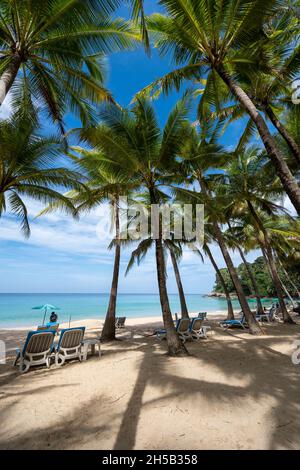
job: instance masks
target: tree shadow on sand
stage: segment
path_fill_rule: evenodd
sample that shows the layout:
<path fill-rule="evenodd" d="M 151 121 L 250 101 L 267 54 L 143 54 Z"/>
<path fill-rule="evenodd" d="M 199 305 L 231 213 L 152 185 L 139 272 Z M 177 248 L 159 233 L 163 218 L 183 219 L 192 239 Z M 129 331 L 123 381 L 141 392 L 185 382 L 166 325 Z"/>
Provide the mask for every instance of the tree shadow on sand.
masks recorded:
<path fill-rule="evenodd" d="M 116 407 L 112 404 L 109 410 L 109 418 L 104 424 L 101 420 L 101 409 L 106 403 L 102 393 L 84 403 L 68 416 L 64 417 L 63 424 L 35 430 L 39 444 L 32 445 L 32 432 L 20 433 L 7 442 L 4 435 L 0 439 L 0 448 L 51 448 L 89 447 L 89 439 L 93 438 L 93 446 L 98 438 L 98 448 L 102 448 L 108 435 L 115 434 L 114 449 L 133 449 L 137 447 L 138 429 L 142 411 L 159 405 L 169 407 L 170 399 L 175 399 L 179 406 L 183 398 L 195 398 L 196 405 L 200 396 L 218 407 L 232 402 L 233 409 L 246 399 L 252 400 L 254 404 L 260 399 L 270 399 L 276 404 L 269 408 L 267 418 L 270 423 L 267 448 L 271 449 L 300 447 L 300 400 L 299 393 L 300 385 L 299 366 L 293 365 L 289 356 L 280 352 L 280 348 L 276 347 L 285 335 L 291 343 L 300 336 L 299 326 L 295 327 L 286 326 L 284 331 L 270 330 L 271 336 L 262 337 L 253 339 L 247 334 L 236 332 L 228 340 L 228 333 L 218 328 L 216 333 L 221 337 L 216 341 L 212 338 L 187 345 L 192 357 L 173 360 L 164 354 L 166 348 L 165 343 L 157 343 L 154 338 L 144 339 L 139 338 L 132 341 L 124 341 L 124 348 L 109 351 L 103 356 L 110 360 L 115 357 L 117 364 L 122 358 L 122 354 L 131 346 L 143 356 L 137 360 L 137 376 L 130 396 L 124 405 Z M 199 369 L 199 360 L 202 373 L 201 378 L 177 376 L 173 361 L 185 361 L 190 369 L 195 365 Z M 205 365 L 215 367 L 227 379 L 227 383 L 205 379 Z M 148 385 L 159 390 L 159 397 L 145 400 L 145 392 Z M 1 421 L 9 419 L 10 409 L 5 409 L 0 417 Z M 235 379 L 241 379 L 242 386 L 234 384 Z M 125 362 L 119 367 L 125 367 Z M 97 409 L 98 416 L 94 416 Z M 162 441 L 161 448 L 165 447 Z"/>
<path fill-rule="evenodd" d="M 216 341 L 210 340 L 188 345 L 194 361 L 202 361 L 205 376 L 205 364 L 212 364 L 228 377 L 228 384 L 207 382 L 203 380 L 180 377 L 170 373 L 165 356 L 155 357 L 151 351 L 145 350 L 140 366 L 136 382 L 121 423 L 115 443 L 114 449 L 133 449 L 135 446 L 139 420 L 142 407 L 154 406 L 154 400 L 143 404 L 143 395 L 148 384 L 159 387 L 168 385 L 173 392 L 159 398 L 161 402 L 165 401 L 167 406 L 171 397 L 184 397 L 201 394 L 206 400 L 218 403 L 229 402 L 235 397 L 233 407 L 238 406 L 239 401 L 250 397 L 254 402 L 263 397 L 269 397 L 277 402 L 272 409 L 271 414 L 268 418 L 273 424 L 270 431 L 268 449 L 289 448 L 294 448 L 300 445 L 300 401 L 299 390 L 300 384 L 299 367 L 293 365 L 290 357 L 274 349 L 278 340 L 274 338 L 263 337 L 255 339 L 255 345 L 247 334 L 241 334 L 229 341 Z M 286 333 L 291 342 L 299 336 L 299 327 L 287 327 Z M 232 378 L 243 378 L 247 378 L 247 386 L 230 385 Z M 218 333 L 226 338 L 228 333 L 219 329 Z M 152 360 L 151 374 L 149 374 L 149 364 Z"/>

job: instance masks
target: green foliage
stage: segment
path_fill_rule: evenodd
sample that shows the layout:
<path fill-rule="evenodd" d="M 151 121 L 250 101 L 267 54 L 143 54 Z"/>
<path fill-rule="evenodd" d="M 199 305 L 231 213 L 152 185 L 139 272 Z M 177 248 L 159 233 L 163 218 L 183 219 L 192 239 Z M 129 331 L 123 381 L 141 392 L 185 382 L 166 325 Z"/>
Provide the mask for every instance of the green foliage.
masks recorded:
<path fill-rule="evenodd" d="M 27 198 L 33 199 L 44 204 L 55 203 L 59 201 L 61 209 L 74 215 L 74 207 L 70 199 L 59 192 L 60 188 L 80 190 L 81 186 L 80 182 L 82 178 L 78 172 L 68 170 L 64 166 L 56 167 L 55 163 L 61 153 L 62 147 L 60 140 L 54 137 L 43 137 L 38 134 L 38 123 L 15 115 L 9 120 L 0 121 L 0 217 L 6 212 L 14 215 L 19 219 L 22 231 L 27 238 L 30 234 L 27 205 Z"/>
<path fill-rule="evenodd" d="M 249 263 L 258 286 L 260 295 L 268 297 L 276 297 L 276 292 L 266 263 L 263 257 L 258 257 L 253 263 Z M 244 289 L 245 295 L 255 295 L 244 265 L 242 263 L 236 268 L 242 285 Z M 300 286 L 300 261 L 285 267 L 287 272 L 296 286 Z M 282 268 L 278 266 L 279 275 L 291 295 L 296 297 L 297 293 L 294 287 L 286 276 Z M 227 269 L 225 268 L 220 269 L 230 293 L 235 293 L 233 284 Z M 216 275 L 214 291 L 218 293 L 224 293 L 222 285 Z"/>
<path fill-rule="evenodd" d="M 41 109 L 46 111 L 64 133 L 63 117 L 68 110 L 81 119 L 84 126 L 90 123 L 95 111 L 92 106 L 104 100 L 113 100 L 110 92 L 103 87 L 105 67 L 104 56 L 110 53 L 124 49 L 132 48 L 139 39 L 139 33 L 125 21 L 111 18 L 111 12 L 118 6 L 119 2 L 107 0 L 25 0 L 19 1 L 1 0 L 0 7 L 0 75 L 9 72 L 12 65 L 17 64 L 17 79 L 13 79 L 12 93 L 19 95 L 20 87 L 30 94 Z"/>

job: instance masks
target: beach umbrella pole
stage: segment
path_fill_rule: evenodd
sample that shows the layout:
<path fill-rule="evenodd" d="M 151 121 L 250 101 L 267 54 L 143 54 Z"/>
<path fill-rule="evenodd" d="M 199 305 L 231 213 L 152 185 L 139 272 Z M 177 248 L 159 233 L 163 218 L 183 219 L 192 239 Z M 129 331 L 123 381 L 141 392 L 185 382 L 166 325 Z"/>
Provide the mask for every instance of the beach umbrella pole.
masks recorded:
<path fill-rule="evenodd" d="M 43 319 L 43 321 L 42 325 L 44 326 L 45 322 L 45 320 L 47 309 L 45 308 Z"/>

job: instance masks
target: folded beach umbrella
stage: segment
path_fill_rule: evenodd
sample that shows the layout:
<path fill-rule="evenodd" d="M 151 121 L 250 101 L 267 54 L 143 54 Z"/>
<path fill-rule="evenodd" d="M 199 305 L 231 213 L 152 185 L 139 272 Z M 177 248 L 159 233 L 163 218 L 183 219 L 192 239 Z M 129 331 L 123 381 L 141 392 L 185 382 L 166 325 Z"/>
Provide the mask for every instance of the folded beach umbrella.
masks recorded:
<path fill-rule="evenodd" d="M 39 310 L 44 310 L 43 325 L 44 325 L 46 315 L 48 310 L 52 310 L 52 311 L 56 310 L 60 310 L 60 308 L 56 306 L 49 304 L 45 304 L 43 305 L 32 307 L 32 309 Z"/>

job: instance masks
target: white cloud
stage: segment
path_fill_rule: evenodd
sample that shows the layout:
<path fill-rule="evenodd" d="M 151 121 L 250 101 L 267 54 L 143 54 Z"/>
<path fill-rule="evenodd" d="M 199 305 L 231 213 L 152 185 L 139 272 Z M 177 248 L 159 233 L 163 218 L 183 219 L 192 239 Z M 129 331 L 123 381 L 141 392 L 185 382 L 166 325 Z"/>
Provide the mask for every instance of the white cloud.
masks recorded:
<path fill-rule="evenodd" d="M 12 112 L 11 99 L 11 97 L 9 93 L 0 107 L 0 120 L 7 119 L 9 118 Z"/>
<path fill-rule="evenodd" d="M 14 216 L 4 216 L 1 221 L 2 227 L 0 233 L 0 239 L 4 241 L 12 241 L 27 245 L 47 248 L 57 251 L 76 254 L 95 255 L 107 254 L 107 247 L 109 243 L 109 232 L 105 239 L 99 239 L 97 232 L 97 224 L 101 223 L 104 224 L 109 222 L 104 219 L 102 209 L 98 208 L 88 214 L 82 216 L 78 221 L 69 216 L 58 213 L 60 212 L 46 214 L 36 219 L 35 216 L 40 212 L 43 207 L 38 203 L 30 201 L 26 201 L 30 220 L 31 234 L 29 240 L 25 240 L 19 228 L 18 221 Z"/>
<path fill-rule="evenodd" d="M 291 202 L 288 196 L 287 196 L 284 198 L 283 205 L 289 212 L 291 216 L 297 216 L 297 213 L 295 208 Z"/>

